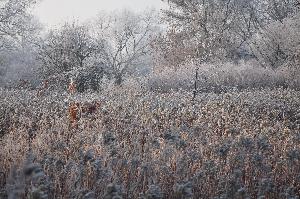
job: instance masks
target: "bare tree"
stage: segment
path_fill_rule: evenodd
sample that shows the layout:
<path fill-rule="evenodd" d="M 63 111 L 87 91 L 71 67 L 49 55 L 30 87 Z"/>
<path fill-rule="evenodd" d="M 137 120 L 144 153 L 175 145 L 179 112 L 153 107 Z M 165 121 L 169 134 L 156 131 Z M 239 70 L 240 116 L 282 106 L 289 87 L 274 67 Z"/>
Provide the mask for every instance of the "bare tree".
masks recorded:
<path fill-rule="evenodd" d="M 164 18 L 167 23 L 169 28 L 167 32 L 158 43 L 158 47 L 161 47 L 162 57 L 165 58 L 171 58 L 173 61 L 177 59 L 174 64 L 180 65 L 184 61 L 192 59 L 199 59 L 202 61 L 233 59 L 237 54 L 237 50 L 254 32 L 261 22 L 256 18 L 257 14 L 256 6 L 260 3 L 255 0 L 248 1 L 238 0 L 209 0 L 197 1 L 198 0 L 184 1 L 170 0 L 168 1 L 170 8 L 164 11 Z M 163 43 L 163 45 L 159 45 L 159 43 Z"/>
<path fill-rule="evenodd" d="M 141 61 L 147 57 L 151 51 L 150 45 L 156 32 L 158 28 L 155 20 L 154 11 L 150 12 L 143 15 L 136 14 L 126 10 L 121 13 L 112 15 L 102 15 L 96 19 L 95 24 L 97 36 L 101 42 L 101 44 L 104 39 L 106 42 L 106 46 L 105 51 L 101 54 L 106 56 L 106 65 L 110 68 L 113 75 L 115 79 L 115 84 L 121 84 L 125 75 L 131 72 L 137 66 L 141 65 Z"/>

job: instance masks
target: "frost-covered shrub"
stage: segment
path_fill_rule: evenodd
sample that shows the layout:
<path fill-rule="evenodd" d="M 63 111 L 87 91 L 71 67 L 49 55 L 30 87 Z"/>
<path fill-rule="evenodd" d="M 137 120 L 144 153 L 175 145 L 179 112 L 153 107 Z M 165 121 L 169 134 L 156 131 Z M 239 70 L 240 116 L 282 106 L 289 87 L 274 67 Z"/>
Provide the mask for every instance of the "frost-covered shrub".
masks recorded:
<path fill-rule="evenodd" d="M 104 195 L 104 199 L 120 199 L 124 198 L 122 196 L 122 192 L 120 186 L 112 184 L 108 184 L 110 185 L 107 185 L 106 194 Z"/>
<path fill-rule="evenodd" d="M 165 68 L 161 71 L 155 72 L 148 77 L 147 86 L 150 90 L 165 91 L 192 90 L 194 86 L 196 70 L 198 69 L 197 89 L 201 92 L 226 92 L 227 90 L 234 89 L 261 88 L 270 87 L 268 88 L 285 87 L 299 88 L 300 84 L 298 79 L 291 76 L 292 69 L 286 67 L 282 67 L 278 70 L 274 70 L 270 68 L 263 68 L 254 60 L 246 62 L 242 61 L 238 64 L 230 63 L 208 64 L 204 64 L 197 66 L 190 64 L 185 65 L 176 69 Z"/>
<path fill-rule="evenodd" d="M 259 31 L 253 37 L 250 41 L 253 51 L 255 55 L 260 61 L 263 65 L 268 66 L 274 68 L 285 67 L 289 67 L 293 69 L 299 70 L 300 56 L 300 46 L 299 42 L 300 32 L 300 14 L 294 15 L 296 16 L 285 18 L 282 22 L 278 21 L 275 21 L 268 25 L 264 27 Z"/>
<path fill-rule="evenodd" d="M 93 66 L 95 67 L 90 67 L 80 72 L 75 79 L 76 84 L 76 88 L 78 91 L 79 92 L 84 92 L 88 90 L 97 91 L 99 91 L 102 86 L 102 81 L 104 77 L 104 73 L 105 73 L 103 68 L 98 66 Z"/>
<path fill-rule="evenodd" d="M 182 199 L 187 199 L 192 198 L 193 195 L 192 190 L 192 186 L 191 182 L 184 182 L 186 183 L 182 183 L 178 184 L 178 183 L 174 185 L 175 198 Z"/>
<path fill-rule="evenodd" d="M 163 195 L 159 186 L 155 185 L 150 185 L 145 195 L 146 196 L 141 197 L 141 199 L 162 199 L 163 197 Z"/>
<path fill-rule="evenodd" d="M 20 198 L 25 195 L 27 198 L 38 199 L 46 199 L 50 197 L 51 185 L 49 179 L 45 174 L 43 170 L 39 164 L 33 162 L 34 158 L 33 154 L 29 152 L 28 156 L 22 168 L 18 169 L 15 167 L 11 170 L 11 174 L 7 183 L 7 198 Z"/>

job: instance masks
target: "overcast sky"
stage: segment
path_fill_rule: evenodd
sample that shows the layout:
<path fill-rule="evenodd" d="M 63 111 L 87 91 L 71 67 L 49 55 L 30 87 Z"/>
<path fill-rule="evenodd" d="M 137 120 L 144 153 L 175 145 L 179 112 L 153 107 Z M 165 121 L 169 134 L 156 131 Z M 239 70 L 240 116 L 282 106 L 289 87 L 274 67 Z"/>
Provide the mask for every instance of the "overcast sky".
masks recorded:
<path fill-rule="evenodd" d="M 96 15 L 101 10 L 107 11 L 111 11 L 123 9 L 123 8 L 130 9 L 137 11 L 142 11 L 146 9 L 154 8 L 158 9 L 162 8 L 165 4 L 159 0 L 42 0 L 42 2 L 37 5 L 33 13 L 39 18 L 42 23 L 51 27 L 61 24 L 65 21 L 77 20 L 82 21 L 86 20 Z"/>

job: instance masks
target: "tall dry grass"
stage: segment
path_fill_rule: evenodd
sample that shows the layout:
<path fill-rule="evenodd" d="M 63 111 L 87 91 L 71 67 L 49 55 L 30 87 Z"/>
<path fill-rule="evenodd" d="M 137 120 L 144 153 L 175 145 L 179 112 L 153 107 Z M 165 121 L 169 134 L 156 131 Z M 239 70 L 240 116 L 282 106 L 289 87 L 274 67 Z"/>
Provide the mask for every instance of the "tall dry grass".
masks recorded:
<path fill-rule="evenodd" d="M 50 93 L 38 98 L 34 92 L 1 90 L 1 106 L 8 110 L 9 126 L 1 138 L 0 163 L 0 176 L 1 198 L 177 198 L 299 198 L 300 182 L 300 109 L 300 92 L 289 89 L 272 89 L 232 91 L 223 94 L 209 93 L 201 93 L 192 101 L 191 93 L 184 91 L 169 93 L 159 93 L 124 87 L 94 95 L 69 96 Z M 78 129 L 69 128 L 67 113 L 68 103 L 72 101 L 83 102 L 97 100 L 101 102 L 101 107 L 96 114 L 82 116 L 78 122 Z"/>

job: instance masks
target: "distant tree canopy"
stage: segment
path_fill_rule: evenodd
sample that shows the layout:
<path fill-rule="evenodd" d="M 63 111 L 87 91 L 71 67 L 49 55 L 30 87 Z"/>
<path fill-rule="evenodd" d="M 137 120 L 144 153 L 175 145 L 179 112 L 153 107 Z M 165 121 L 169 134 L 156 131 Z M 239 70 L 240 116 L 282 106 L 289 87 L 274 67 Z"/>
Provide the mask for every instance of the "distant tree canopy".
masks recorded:
<path fill-rule="evenodd" d="M 35 0 L 1 0 L 0 3 L 0 48 L 7 48 L 11 47 L 12 43 L 24 37 L 29 35 L 36 30 L 35 22 L 34 24 L 33 21 L 34 17 L 30 14 L 29 9 L 35 4 Z"/>
<path fill-rule="evenodd" d="M 71 77 L 77 80 L 78 84 L 79 90 L 83 91 L 87 88 L 96 90 L 97 85 L 101 84 L 101 79 L 106 75 L 110 79 L 114 79 L 115 84 L 120 85 L 123 81 L 125 76 L 131 73 L 139 66 L 142 66 L 150 56 L 151 50 L 150 44 L 157 29 L 154 18 L 154 12 L 142 15 L 136 14 L 129 11 L 122 12 L 109 15 L 102 13 L 89 24 L 82 25 L 75 23 L 69 24 L 67 23 L 59 29 L 49 31 L 46 36 L 42 38 L 37 44 L 39 57 L 38 58 L 42 63 L 41 72 L 45 78 L 49 77 L 62 76 L 67 82 Z"/>
<path fill-rule="evenodd" d="M 155 66 L 171 66 L 177 68 L 185 64 L 199 65 L 205 62 L 232 62 L 237 63 L 241 60 L 255 59 L 257 63 L 266 68 L 278 69 L 283 66 L 294 66 L 298 66 L 300 61 L 300 48 L 299 39 L 300 25 L 299 0 L 163 0 L 169 7 L 159 14 L 154 11 L 146 11 L 142 13 L 136 13 L 126 10 L 110 13 L 100 13 L 93 19 L 84 23 L 67 23 L 58 28 L 49 30 L 43 35 L 41 31 L 41 26 L 31 13 L 31 8 L 36 4 L 35 0 L 0 0 L 0 82 L 4 82 L 4 77 L 8 80 L 21 80 L 27 78 L 37 79 L 36 72 L 41 79 L 52 79 L 54 84 L 60 84 L 65 87 L 71 78 L 75 80 L 79 91 L 90 89 L 97 91 L 105 78 L 120 86 L 127 77 L 148 72 Z"/>
<path fill-rule="evenodd" d="M 166 61 L 169 65 L 179 65 L 184 62 L 191 59 L 197 59 L 201 61 L 228 60 L 233 60 L 241 58 L 247 52 L 257 57 L 253 51 L 258 47 L 252 43 L 250 45 L 250 40 L 255 34 L 259 34 L 267 25 L 277 21 L 283 23 L 284 19 L 294 16 L 298 11 L 296 0 L 201 0 L 168 0 L 169 8 L 163 11 L 164 15 L 163 19 L 167 22 L 168 28 L 168 32 L 156 40 L 156 47 L 160 53 L 160 57 Z"/>
<path fill-rule="evenodd" d="M 32 48 L 29 47 L 41 28 L 40 24 L 38 22 L 31 13 L 31 9 L 35 4 L 35 0 L 1 0 L 0 3 L 0 84 L 7 80 L 3 79 L 14 79 L 11 77 L 7 78 L 7 73 L 13 73 L 14 76 L 18 76 L 15 73 L 22 73 L 19 76 L 23 73 L 27 72 L 25 70 L 35 64 L 31 62 L 30 52 Z M 20 55 L 25 55 L 21 58 Z M 24 67 L 20 67 L 21 64 Z"/>

